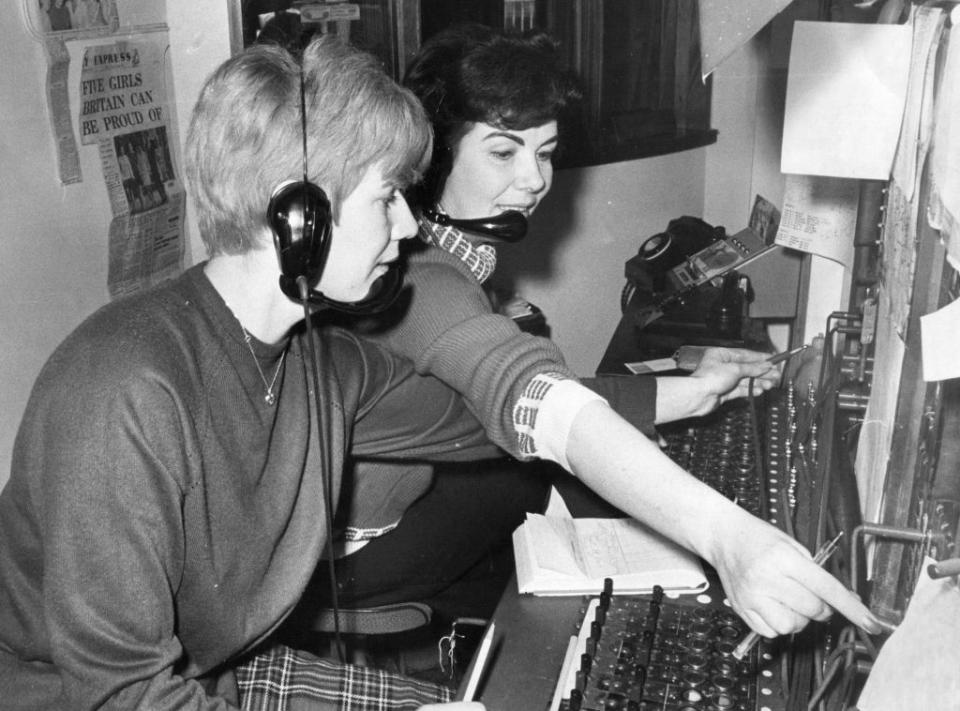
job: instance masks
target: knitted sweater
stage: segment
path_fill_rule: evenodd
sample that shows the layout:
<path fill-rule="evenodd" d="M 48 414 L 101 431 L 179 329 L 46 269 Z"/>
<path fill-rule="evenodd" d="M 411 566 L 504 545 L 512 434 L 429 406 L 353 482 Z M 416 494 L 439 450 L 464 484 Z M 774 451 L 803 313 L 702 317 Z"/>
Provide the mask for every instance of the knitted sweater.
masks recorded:
<path fill-rule="evenodd" d="M 229 669 L 237 657 L 265 638 L 293 607 L 325 549 L 323 470 L 338 496 L 344 456 L 473 459 L 496 453 L 457 395 L 436 380 L 418 377 L 404 360 L 338 329 L 324 329 L 317 342 L 321 360 L 325 454 L 319 446 L 314 403 L 308 392 L 306 352 L 303 333 L 276 347 L 252 342 L 268 374 L 286 350 L 273 407 L 264 403 L 264 387 L 238 323 L 198 266 L 163 287 L 104 306 L 65 340 L 44 367 L 36 383 L 15 444 L 11 479 L 0 496 L 0 684 L 4 709 L 223 709 L 236 704 L 236 686 Z"/>
<path fill-rule="evenodd" d="M 494 313 L 488 296 L 467 265 L 455 256 L 437 247 L 411 243 L 405 280 L 407 292 L 397 305 L 374 326 L 365 328 L 366 334 L 391 350 L 414 361 L 418 373 L 436 376 L 464 395 L 469 406 L 483 422 L 492 440 L 516 457 L 528 458 L 520 451 L 512 413 L 529 381 L 539 374 L 554 373 L 567 378 L 578 379 L 566 364 L 559 349 L 551 340 L 525 333 L 510 318 Z M 616 376 L 579 379 L 582 384 L 606 398 L 614 409 L 642 431 L 652 433 L 655 414 L 656 379 Z"/>
<path fill-rule="evenodd" d="M 565 378 L 576 379 L 553 341 L 523 332 L 512 320 L 493 311 L 489 297 L 471 270 L 461 259 L 436 246 L 410 241 L 404 245 L 408 250 L 404 293 L 391 311 L 353 327 L 394 352 L 412 360 L 418 373 L 435 376 L 464 395 L 468 407 L 483 423 L 490 439 L 516 458 L 530 459 L 522 450 L 512 414 L 526 387 L 536 376 L 551 372 Z M 351 510 L 342 512 L 348 523 L 348 538 L 359 539 L 379 534 L 395 525 L 409 505 L 425 492 L 431 480 L 431 467 L 361 463 L 355 468 L 354 487 Z M 643 432 L 652 434 L 655 414 L 656 380 L 644 377 L 608 376 L 580 379 L 581 384 L 605 398 L 614 410 Z M 389 484 L 394 496 L 378 499 L 383 504 L 376 512 L 370 507 L 370 491 Z"/>

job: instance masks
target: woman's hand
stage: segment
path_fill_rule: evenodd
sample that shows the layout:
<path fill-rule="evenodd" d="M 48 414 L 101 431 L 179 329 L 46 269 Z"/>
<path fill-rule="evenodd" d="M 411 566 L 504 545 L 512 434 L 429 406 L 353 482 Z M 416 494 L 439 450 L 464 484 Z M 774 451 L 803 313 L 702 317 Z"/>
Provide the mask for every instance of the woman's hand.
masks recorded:
<path fill-rule="evenodd" d="M 800 544 L 776 528 L 744 512 L 742 515 L 730 515 L 730 520 L 721 524 L 714 537 L 715 544 L 710 553 L 710 561 L 719 574 L 723 588 L 734 610 L 756 632 L 766 637 L 789 634 L 800 630 L 811 620 L 824 621 L 836 611 L 856 625 L 873 634 L 883 631 L 874 615 L 834 576 L 814 562 L 809 552 Z"/>
<path fill-rule="evenodd" d="M 657 378 L 656 425 L 689 417 L 704 415 L 714 410 L 723 402 L 750 394 L 750 379 L 753 378 L 753 394 L 757 395 L 778 385 L 781 375 L 780 366 L 769 362 L 770 354 L 739 348 L 708 347 L 704 349 L 698 365 L 688 376 L 681 377 L 665 376 Z"/>
<path fill-rule="evenodd" d="M 781 374 L 780 367 L 769 362 L 770 354 L 746 349 L 734 348 L 710 347 L 705 349 L 697 368 L 691 373 L 690 378 L 701 378 L 707 386 L 707 391 L 717 399 L 715 406 L 732 399 L 749 395 L 750 378 L 754 379 L 754 396 L 770 389 L 779 383 Z"/>
<path fill-rule="evenodd" d="M 814 562 L 808 550 L 775 527 L 754 516 L 677 465 L 657 445 L 613 412 L 604 402 L 592 402 L 585 405 L 573 421 L 566 451 L 572 470 L 587 486 L 614 506 L 702 557 L 717 570 L 724 590 L 736 612 L 760 635 L 771 636 L 795 632 L 812 620 L 823 620 L 835 611 L 872 634 L 882 630 L 878 620 L 843 584 Z"/>

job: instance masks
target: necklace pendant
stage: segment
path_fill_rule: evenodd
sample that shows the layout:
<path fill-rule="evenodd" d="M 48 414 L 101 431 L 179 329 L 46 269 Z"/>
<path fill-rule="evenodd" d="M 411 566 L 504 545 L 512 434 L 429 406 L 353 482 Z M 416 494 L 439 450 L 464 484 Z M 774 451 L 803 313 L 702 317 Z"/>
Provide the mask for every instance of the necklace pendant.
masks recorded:
<path fill-rule="evenodd" d="M 267 392 L 264 397 L 264 400 L 267 405 L 272 406 L 275 404 L 275 396 L 273 392 Z"/>

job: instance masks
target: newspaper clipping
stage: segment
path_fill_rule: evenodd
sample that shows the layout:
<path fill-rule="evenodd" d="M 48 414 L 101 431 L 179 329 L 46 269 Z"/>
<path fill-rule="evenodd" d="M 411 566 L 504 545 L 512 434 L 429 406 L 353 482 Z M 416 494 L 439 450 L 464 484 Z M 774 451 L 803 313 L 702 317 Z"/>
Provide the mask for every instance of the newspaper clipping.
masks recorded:
<path fill-rule="evenodd" d="M 165 43 L 123 41 L 86 48 L 82 65 L 78 124 L 82 144 L 99 144 L 101 164 L 113 217 L 110 228 L 108 286 L 112 297 L 136 291 L 174 276 L 182 269 L 184 249 L 183 230 L 185 203 L 182 186 L 175 173 L 171 147 L 171 120 L 162 61 Z"/>

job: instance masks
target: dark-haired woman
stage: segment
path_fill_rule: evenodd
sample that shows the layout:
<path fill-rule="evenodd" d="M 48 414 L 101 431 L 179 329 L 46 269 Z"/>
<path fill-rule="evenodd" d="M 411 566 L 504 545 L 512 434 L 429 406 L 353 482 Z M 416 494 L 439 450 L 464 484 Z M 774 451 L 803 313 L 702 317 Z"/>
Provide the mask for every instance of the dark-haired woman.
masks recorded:
<path fill-rule="evenodd" d="M 871 625 L 867 609 L 834 578 L 814 564 L 802 545 L 742 509 L 677 466 L 641 430 L 644 425 L 704 414 L 726 400 L 747 395 L 751 381 L 757 392 L 774 386 L 780 375 L 763 354 L 739 349 L 710 349 L 689 378 L 577 380 L 552 342 L 521 332 L 509 318 L 495 314 L 481 284 L 495 268 L 496 251 L 488 235 L 460 230 L 443 218 L 483 219 L 513 210 L 530 216 L 549 190 L 553 175 L 552 156 L 560 143 L 559 122 L 577 91 L 561 67 L 553 42 L 543 34 L 520 37 L 475 24 L 448 29 L 427 41 L 409 68 L 404 82 L 423 102 L 435 130 L 434 156 L 421 190 L 420 248 L 409 255 L 410 300 L 391 322 L 377 325 L 382 343 L 413 360 L 419 373 L 434 375 L 461 392 L 483 421 L 492 439 L 517 459 L 541 458 L 558 463 L 611 503 L 700 555 L 715 567 L 735 609 L 753 629 L 766 636 L 792 632 L 837 610 L 859 625 Z M 431 509 L 432 492 L 411 507 L 392 531 L 357 554 L 340 561 L 347 578 L 362 588 L 365 575 L 376 572 L 378 559 L 421 561 L 446 540 L 447 525 L 482 536 L 489 511 L 512 507 L 509 481 L 491 504 L 470 491 L 486 491 L 486 480 L 464 483 L 459 496 L 442 496 L 438 509 Z M 361 463 L 355 477 L 361 490 L 371 474 Z M 404 481 L 405 471 L 399 467 L 378 479 Z M 443 491 L 445 475 L 440 473 L 436 487 Z M 403 538 L 408 527 L 421 537 Z M 431 518 L 441 507 L 447 516 Z"/>

